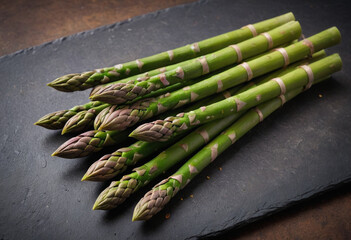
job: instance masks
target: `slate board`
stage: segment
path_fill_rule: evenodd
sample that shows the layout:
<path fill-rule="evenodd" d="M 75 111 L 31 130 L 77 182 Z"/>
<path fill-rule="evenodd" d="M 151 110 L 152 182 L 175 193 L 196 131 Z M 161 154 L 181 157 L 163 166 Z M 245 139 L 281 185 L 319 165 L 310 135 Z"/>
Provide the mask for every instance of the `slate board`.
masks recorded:
<path fill-rule="evenodd" d="M 345 43 L 350 37 L 351 21 L 347 1 L 278 1 L 222 0 L 218 1 L 202 1 L 161 11 L 60 39 L 43 45 L 31 48 L 0 58 L 1 141 L 0 184 L 0 239 L 179 239 L 214 236 L 224 230 L 242 225 L 351 180 L 351 117 L 350 44 Z M 230 148 L 178 195 L 185 197 L 184 202 L 176 198 L 162 212 L 148 222 L 131 222 L 133 207 L 147 189 L 133 196 L 130 201 L 114 211 L 106 212 L 90 210 L 99 192 L 108 184 L 83 183 L 79 180 L 90 164 L 101 154 L 85 159 L 70 160 L 49 157 L 51 152 L 69 137 L 34 126 L 33 122 L 46 113 L 71 107 L 73 102 L 84 103 L 88 93 L 84 92 L 70 94 L 57 92 L 44 84 L 64 74 L 108 66 L 167 50 L 235 29 L 247 24 L 282 14 L 292 10 L 303 27 L 304 35 L 309 36 L 334 25 L 340 28 L 344 41 L 340 46 L 333 48 L 327 52 L 340 52 L 345 66 L 343 71 L 334 75 L 333 79 L 305 93 L 275 113 Z M 171 212 L 171 219 L 165 220 L 164 215 Z M 205 180 L 206 175 L 211 176 L 211 180 Z M 222 167 L 224 171 L 218 171 L 218 167 Z M 191 193 L 195 198 L 188 198 Z M 324 97 L 318 98 L 320 92 Z"/>

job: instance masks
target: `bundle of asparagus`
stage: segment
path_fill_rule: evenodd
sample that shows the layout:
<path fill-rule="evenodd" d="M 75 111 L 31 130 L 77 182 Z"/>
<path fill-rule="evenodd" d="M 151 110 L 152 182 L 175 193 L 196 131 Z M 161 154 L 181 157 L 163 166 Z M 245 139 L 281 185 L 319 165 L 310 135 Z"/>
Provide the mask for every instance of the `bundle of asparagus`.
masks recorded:
<path fill-rule="evenodd" d="M 160 174 L 188 156 L 214 137 L 231 124 L 245 112 L 241 111 L 224 117 L 219 121 L 213 121 L 199 128 L 168 149 L 161 153 L 154 159 L 142 166 L 135 169 L 133 173 L 124 176 L 120 181 L 112 182 L 110 186 L 101 193 L 94 206 L 94 209 L 110 209 L 122 203 L 126 198 Z M 336 54 L 317 61 L 309 65 L 316 82 L 324 79 L 334 72 L 340 70 L 341 66 L 341 61 L 339 56 Z M 298 89 L 297 93 L 302 92 L 303 86 L 308 84 L 308 78 L 301 68 L 296 69 L 280 77 L 284 83 L 289 80 L 295 84 L 303 81 L 305 82 L 290 90 L 290 85 L 286 85 L 287 95 L 284 91 L 278 99 L 283 103 L 292 96 L 297 95 L 295 90 Z M 258 85 L 244 92 L 256 90 L 272 82 L 278 85 L 273 80 L 266 82 L 264 78 Z M 265 108 L 259 111 L 261 105 L 265 107 L 264 103 L 253 110 L 259 113 L 262 121 L 264 116 L 261 112 L 266 112 Z M 239 137 L 234 131 L 227 131 L 232 141 Z M 193 173 L 198 172 L 194 164 L 186 168 Z M 240 124 L 244 123 L 248 126 L 245 122 L 247 117 L 245 117 Z M 270 101 L 275 103 L 278 102 L 274 99 Z M 197 143 L 197 136 L 200 142 L 201 143 Z M 230 97 L 222 101 L 227 101 Z M 250 126 L 246 131 L 252 128 Z M 268 106 L 270 106 L 268 101 Z"/>
<path fill-rule="evenodd" d="M 155 152 L 155 147 L 153 147 L 154 142 L 147 142 L 139 141 L 136 143 L 131 145 L 130 147 L 119 149 L 111 154 L 105 155 L 91 165 L 82 180 L 97 181 L 105 181 L 125 171 L 128 166 L 134 166 L 140 160 L 145 158 Z M 236 93 L 243 92 L 253 87 L 264 83 L 273 78 L 282 76 L 296 69 L 298 66 L 314 62 L 326 56 L 325 50 L 324 52 L 323 50 L 313 55 L 310 59 L 303 60 L 291 65 L 287 68 L 280 70 L 278 70 L 263 77 L 255 79 L 254 81 L 243 85 L 245 86 L 240 86 L 234 87 L 222 93 L 219 93 L 214 96 L 209 97 L 195 103 L 184 109 L 186 111 L 191 111 L 206 105 L 212 104 L 232 96 Z M 173 141 L 167 141 L 166 143 L 173 144 Z"/>
<path fill-rule="evenodd" d="M 119 143 L 114 138 L 119 136 L 120 131 L 124 132 L 126 128 L 132 126 L 138 122 L 170 109 L 179 107 L 228 88 L 241 83 L 253 77 L 258 76 L 304 58 L 311 53 L 312 45 L 314 52 L 337 44 L 340 40 L 340 35 L 338 30 L 334 27 L 326 30 L 307 39 L 293 44 L 288 47 L 278 49 L 281 51 L 275 51 L 262 56 L 248 62 L 243 65 L 239 65 L 221 73 L 172 93 L 168 93 L 155 99 L 147 99 L 139 101 L 133 104 L 119 107 L 113 107 L 106 111 L 102 111 L 101 113 L 113 115 L 110 118 L 106 117 L 101 121 L 98 116 L 95 122 L 110 122 L 113 127 L 104 127 L 113 130 L 109 131 L 112 141 L 107 141 L 107 139 L 100 139 L 99 146 L 107 146 Z M 159 140 L 167 140 L 169 136 L 174 130 L 181 131 L 194 126 L 194 123 L 186 122 L 181 122 L 189 116 L 170 118 L 162 122 L 159 121 L 142 126 L 136 129 L 131 135 L 142 140 L 152 140 L 152 136 L 161 134 L 153 130 L 154 124 L 156 129 L 162 129 L 163 135 Z M 85 155 L 102 149 L 100 148 L 95 148 L 96 145 L 91 146 L 89 137 L 93 134 L 104 132 L 100 130 L 97 132 L 93 132 L 66 142 L 54 154 L 58 156 L 68 156 L 64 153 L 69 151 L 72 157 L 80 157 L 81 145 L 77 144 L 83 137 L 84 143 Z M 202 122 L 213 120 L 215 117 L 204 116 L 208 119 L 201 119 Z M 226 113 L 230 115 L 232 107 L 228 103 Z M 213 114 L 220 118 L 221 114 L 216 115 L 216 110 Z M 202 109 L 197 115 L 201 116 Z M 249 75 L 246 69 L 251 70 Z M 75 150 L 78 147 L 78 156 Z M 164 128 L 163 124 L 169 126 Z M 191 115 L 195 116 L 192 111 Z M 196 121 L 201 121 L 197 118 Z M 177 120 L 184 119 L 181 121 Z"/>
<path fill-rule="evenodd" d="M 252 128 L 262 121 L 285 103 L 304 91 L 305 87 L 301 86 L 291 90 L 277 98 L 261 104 L 255 108 L 250 110 L 229 127 L 221 134 L 208 144 L 191 158 L 177 171 L 169 177 L 163 180 L 159 183 L 141 199 L 135 207 L 132 220 L 147 220 L 157 213 L 169 202 L 171 198 L 175 196 L 179 190 L 183 188 L 198 174 L 208 165 L 212 162 L 225 150 L 239 139 Z M 330 74 L 341 69 L 341 58 L 336 54 L 310 65 L 312 69 L 312 73 L 316 83 L 324 79 Z M 301 69 L 297 69 L 291 73 L 283 76 L 286 79 L 290 78 L 296 80 L 301 77 L 293 74 Z M 328 70 L 323 72 L 323 67 Z M 332 65 L 334 67 L 327 67 Z"/>
<path fill-rule="evenodd" d="M 156 185 L 139 201 L 134 211 L 133 220 L 147 220 L 162 209 L 180 189 L 184 187 L 219 155 L 247 132 L 285 103 L 313 85 L 326 79 L 332 74 L 340 70 L 342 65 L 341 58 L 336 54 L 327 57 L 324 49 L 332 46 L 340 42 L 340 34 L 335 26 L 298 42 L 301 33 L 301 27 L 291 12 L 283 15 L 241 28 L 237 30 L 195 43 L 148 57 L 110 67 L 90 71 L 79 74 L 69 74 L 59 78 L 48 84 L 60 91 L 78 91 L 94 87 L 90 94 L 92 101 L 69 109 L 48 114 L 38 120 L 35 124 L 50 129 L 62 129 L 62 133 L 86 131 L 62 144 L 52 155 L 67 158 L 83 157 L 103 149 L 108 146 L 119 145 L 116 151 L 104 156 L 92 164 L 83 177 L 81 181 L 106 181 L 114 178 L 142 161 L 148 161 L 117 181 L 113 181 L 98 197 L 92 209 L 113 209 L 123 202 L 132 194 L 174 166 L 183 163 L 179 170 Z M 125 144 L 134 138 L 138 140 L 129 146 Z M 154 118 L 150 122 L 144 121 Z"/>

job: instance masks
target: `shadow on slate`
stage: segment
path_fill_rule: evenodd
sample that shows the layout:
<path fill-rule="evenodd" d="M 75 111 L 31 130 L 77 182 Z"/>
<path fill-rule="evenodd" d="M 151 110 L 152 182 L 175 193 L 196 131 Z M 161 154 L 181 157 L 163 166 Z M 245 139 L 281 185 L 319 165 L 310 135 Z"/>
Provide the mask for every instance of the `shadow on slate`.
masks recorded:
<path fill-rule="evenodd" d="M 105 239 L 188 239 L 215 235 L 228 229 L 240 226 L 347 182 L 351 180 L 351 116 L 350 45 L 345 42 L 350 37 L 351 21 L 346 1 L 319 1 L 314 3 L 300 0 L 294 1 L 271 1 L 265 2 L 245 0 L 220 0 L 216 1 L 202 1 L 156 12 L 129 20 L 67 37 L 0 58 L 0 74 L 1 78 L 0 99 L 2 114 L 0 121 L 1 130 L 0 145 L 1 150 L 0 185 L 0 239 Z M 147 188 L 132 197 L 130 202 L 109 213 L 91 210 L 97 195 L 107 184 L 95 183 L 82 183 L 80 179 L 94 157 L 78 160 L 53 158 L 49 155 L 66 139 L 32 124 L 40 117 L 49 112 L 68 108 L 87 101 L 88 92 L 61 93 L 44 85 L 62 75 L 112 65 L 157 53 L 203 39 L 238 28 L 244 25 L 279 15 L 291 11 L 301 23 L 306 37 L 332 26 L 337 26 L 341 31 L 344 42 L 327 52 L 340 52 L 345 67 L 343 71 L 334 75 L 333 79 L 304 93 L 268 118 L 228 150 L 171 201 L 167 208 L 148 222 L 131 222 L 133 208 Z M 167 220 L 163 217 L 168 211 L 172 216 Z M 208 174 L 211 180 L 204 180 Z M 183 195 L 184 201 L 178 200 Z"/>

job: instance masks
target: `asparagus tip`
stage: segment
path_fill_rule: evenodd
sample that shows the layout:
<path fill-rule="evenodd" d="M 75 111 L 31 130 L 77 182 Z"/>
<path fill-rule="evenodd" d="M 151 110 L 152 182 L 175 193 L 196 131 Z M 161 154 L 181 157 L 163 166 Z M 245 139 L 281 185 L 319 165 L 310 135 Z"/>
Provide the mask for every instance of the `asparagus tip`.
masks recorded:
<path fill-rule="evenodd" d="M 34 125 L 44 127 L 45 127 L 45 122 L 40 119 L 33 124 Z"/>
<path fill-rule="evenodd" d="M 92 210 L 107 210 L 105 209 L 101 206 L 100 207 L 100 202 L 98 198 L 97 200 L 94 204 Z"/>
<path fill-rule="evenodd" d="M 146 220 L 148 219 L 143 216 L 144 215 L 142 210 L 137 208 L 137 206 L 134 210 L 133 214 L 132 219 L 133 222 L 137 221 L 141 221 Z"/>
<path fill-rule="evenodd" d="M 82 182 L 85 181 L 89 180 L 89 176 L 86 175 L 88 174 L 84 174 L 84 175 L 81 180 Z"/>
<path fill-rule="evenodd" d="M 51 155 L 53 157 L 62 157 L 61 154 L 62 156 L 62 152 L 60 148 L 56 149 Z"/>
<path fill-rule="evenodd" d="M 139 203 L 140 205 L 140 201 L 135 208 L 133 214 L 132 219 L 133 223 L 134 221 L 138 221 L 147 220 L 144 215 L 145 206 L 142 208 L 140 208 Z"/>
<path fill-rule="evenodd" d="M 93 175 L 92 175 L 87 172 L 88 173 L 85 173 L 81 180 L 82 182 L 85 181 L 95 181 L 92 179 Z"/>
<path fill-rule="evenodd" d="M 129 137 L 135 138 L 137 136 L 134 132 L 133 130 L 128 136 Z"/>
<path fill-rule="evenodd" d="M 99 195 L 96 200 L 93 206 L 93 210 L 110 210 L 111 208 L 112 207 L 108 204 L 106 204 L 106 193 L 108 192 L 109 188 L 108 188 L 104 190 L 99 194 Z"/>
<path fill-rule="evenodd" d="M 62 135 L 63 135 L 67 133 L 68 131 L 67 127 L 66 126 L 62 129 L 61 134 Z"/>

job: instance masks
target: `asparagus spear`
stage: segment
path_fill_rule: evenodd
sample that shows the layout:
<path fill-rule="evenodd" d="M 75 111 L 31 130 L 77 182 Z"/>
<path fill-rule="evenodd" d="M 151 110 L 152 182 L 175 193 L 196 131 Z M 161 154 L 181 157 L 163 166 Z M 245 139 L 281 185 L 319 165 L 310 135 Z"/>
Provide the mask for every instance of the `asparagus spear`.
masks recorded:
<path fill-rule="evenodd" d="M 181 82 L 193 79 L 227 66 L 264 52 L 269 49 L 291 41 L 300 37 L 301 33 L 301 28 L 299 22 L 293 21 L 278 27 L 262 35 L 257 36 L 251 39 L 241 42 L 236 45 L 232 45 L 212 53 L 210 53 L 185 64 L 181 64 L 175 69 L 152 77 L 145 81 L 132 81 L 125 83 L 120 83 L 118 82 L 101 89 L 89 98 L 93 100 L 97 100 L 114 104 L 120 104 L 134 99 L 139 96 L 142 96 L 156 90 Z"/>
<path fill-rule="evenodd" d="M 270 30 L 295 19 L 292 13 L 288 13 L 283 15 L 254 24 L 253 24 L 251 28 L 247 27 L 220 35 L 189 45 L 188 45 L 151 56 L 111 67 L 104 68 L 78 74 L 69 74 L 61 77 L 48 84 L 50 86 L 58 90 L 67 92 L 83 90 L 97 85 L 119 80 L 123 78 L 154 69 L 186 60 L 218 50 L 231 44 L 234 44 L 250 38 L 254 35 Z"/>
<path fill-rule="evenodd" d="M 108 210 L 116 207 L 132 194 L 152 180 L 163 172 L 193 153 L 204 145 L 227 127 L 239 117 L 242 113 L 237 113 L 222 119 L 216 122 L 209 123 L 194 131 L 161 153 L 156 157 L 147 163 L 133 170 L 132 173 L 124 176 L 118 181 L 113 181 L 108 188 L 105 189 L 98 197 L 93 207 L 93 210 Z"/>
<path fill-rule="evenodd" d="M 178 133 L 185 129 L 190 128 L 203 123 L 220 118 L 233 112 L 249 108 L 269 99 L 279 95 L 281 90 L 278 83 L 270 81 L 255 88 L 228 99 L 191 112 L 186 113 L 181 117 L 170 117 L 164 120 L 158 120 L 151 123 L 147 123 L 140 126 L 129 135 L 140 140 L 153 141 L 166 141 L 168 137 Z M 320 50 L 321 46 L 332 45 L 340 41 L 340 36 L 337 28 L 332 28 L 328 30 L 309 38 L 316 50 Z M 264 57 L 251 61 L 248 65 L 252 70 L 254 76 L 263 72 L 258 72 L 256 66 L 261 65 L 267 70 L 274 68 L 272 62 L 282 61 L 280 53 L 274 52 Z M 287 80 L 283 84 L 287 85 L 287 89 L 295 88 L 308 82 L 308 78 L 306 72 L 302 69 L 298 69 L 284 76 Z M 317 70 L 323 66 L 325 72 L 331 71 L 338 71 L 339 65 L 335 64 L 332 68 L 325 64 L 336 59 L 335 55 L 323 59 L 309 65 Z M 302 55 L 296 51 L 291 51 L 306 47 L 303 43 L 298 43 L 290 46 L 285 49 L 288 54 L 291 62 L 295 62 L 298 55 Z M 237 70 L 237 76 L 240 75 L 239 82 L 248 78 L 241 75 L 246 72 L 243 67 L 232 68 Z M 304 75 L 305 79 L 296 78 L 293 74 Z M 228 84 L 224 79 L 220 79 L 223 85 Z M 327 38 L 323 37 L 324 33 L 330 36 Z M 208 86 L 207 91 L 211 88 L 204 82 L 202 83 Z M 162 129 L 162 134 L 158 131 Z"/>
<path fill-rule="evenodd" d="M 151 142 L 138 141 L 130 146 L 125 148 L 121 148 L 111 154 L 105 155 L 97 161 L 93 163 L 83 177 L 81 181 L 105 181 L 112 178 L 116 176 L 120 173 L 125 171 L 127 167 L 137 164 L 140 160 L 144 159 L 157 152 L 166 148 L 180 139 L 178 138 L 173 138 L 168 141 L 163 143 Z"/>
<path fill-rule="evenodd" d="M 310 64 L 319 60 L 327 56 L 325 50 L 321 50 L 313 54 L 312 57 L 304 59 L 289 65 L 285 68 L 282 68 L 264 75 L 256 78 L 251 82 L 254 84 L 260 83 L 261 84 L 266 82 L 276 77 L 278 77 L 284 75 L 293 71 L 297 68 L 302 65 Z"/>
<path fill-rule="evenodd" d="M 179 65 L 180 64 L 188 64 L 192 62 L 192 60 L 188 60 L 186 61 L 168 66 L 150 71 L 146 73 L 144 73 L 126 78 L 121 80 L 117 81 L 119 83 L 125 83 L 137 81 L 138 82 L 145 81 L 149 79 L 153 76 L 164 73 L 171 70 L 176 69 Z M 171 92 L 189 84 L 189 83 L 184 82 L 180 82 L 180 83 L 169 86 L 165 88 L 154 91 L 141 97 L 138 97 L 128 102 L 133 102 L 139 100 L 143 98 L 158 96 L 168 92 Z M 89 96 L 93 96 L 97 94 L 102 89 L 110 86 L 111 85 L 115 84 L 116 82 L 111 82 L 109 83 L 95 86 L 91 92 Z"/>
<path fill-rule="evenodd" d="M 61 145 L 51 156 L 56 156 L 64 158 L 76 158 L 88 156 L 89 154 L 100 151 L 104 147 L 115 145 L 123 142 L 128 139 L 128 135 L 131 131 L 97 131 L 91 130 L 93 131 L 88 131 L 70 139 Z"/>
<path fill-rule="evenodd" d="M 88 110 L 91 109 L 98 108 L 103 105 L 107 104 L 99 101 L 93 101 L 87 103 L 83 105 L 78 105 L 68 110 L 64 110 L 51 113 L 48 114 L 39 119 L 35 124 L 46 128 L 54 130 L 61 129 L 69 119 L 78 113 L 82 111 Z"/>
<path fill-rule="evenodd" d="M 163 209 L 166 204 L 176 195 L 179 190 L 184 188 L 189 182 L 207 166 L 212 162 L 224 151 L 238 140 L 251 129 L 268 116 L 284 104 L 283 99 L 278 97 L 259 105 L 254 109 L 250 110 L 229 127 L 186 162 L 182 167 L 169 177 L 157 184 L 148 192 L 144 196 L 137 204 L 134 210 L 132 221 L 148 220 L 149 219 Z M 302 87 L 287 92 L 284 96 L 286 101 L 291 100 L 305 89 Z M 325 80 L 323 78 L 318 80 Z"/>
<path fill-rule="evenodd" d="M 174 69 L 178 67 L 179 63 L 175 64 L 160 68 L 149 71 L 150 72 L 143 73 L 126 78 L 119 80 L 116 82 L 122 83 L 126 83 L 132 81 L 144 81 L 150 79 L 150 77 L 157 75 L 170 70 Z M 98 85 L 94 87 L 90 93 L 90 96 L 94 95 L 102 89 L 110 85 L 116 83 L 114 82 L 108 82 L 110 83 L 102 84 Z M 184 62 L 184 63 L 189 62 L 191 61 L 189 60 L 185 61 Z"/>
<path fill-rule="evenodd" d="M 151 99 L 146 102 L 139 101 L 130 106 L 126 106 L 119 110 L 118 108 L 110 109 L 109 116 L 105 116 L 103 123 L 101 123 L 100 129 L 123 129 L 131 126 L 140 121 L 145 120 L 160 113 L 198 100 L 237 85 L 248 80 L 247 71 L 241 64 L 204 80 L 200 82 L 174 92 L 170 93 L 167 97 Z M 310 53 L 311 47 L 305 42 L 311 42 L 315 51 L 318 51 L 336 44 L 340 41 L 340 32 L 334 27 L 317 34 L 303 41 L 295 43 L 285 48 L 290 64 L 303 59 Z M 252 60 L 247 63 L 252 72 L 252 77 L 256 77 L 277 69 L 286 65 L 284 56 L 279 51 L 274 51 L 258 58 Z"/>

